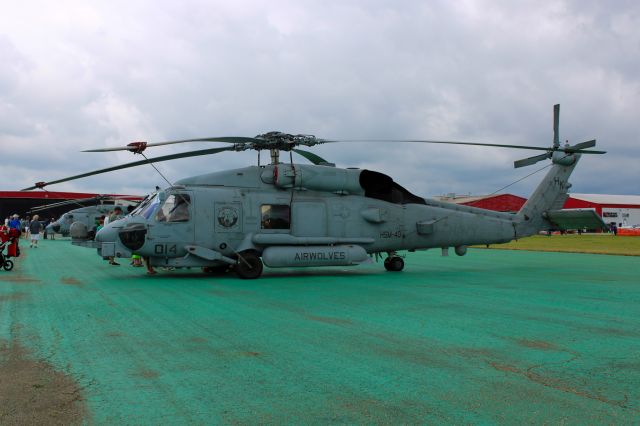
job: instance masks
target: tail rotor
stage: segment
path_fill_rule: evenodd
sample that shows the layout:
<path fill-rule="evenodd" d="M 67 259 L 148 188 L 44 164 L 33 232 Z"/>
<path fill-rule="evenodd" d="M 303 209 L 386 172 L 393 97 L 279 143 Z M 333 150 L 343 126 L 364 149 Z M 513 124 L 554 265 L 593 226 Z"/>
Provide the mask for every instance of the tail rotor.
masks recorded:
<path fill-rule="evenodd" d="M 586 150 L 596 145 L 595 139 L 579 143 L 572 146 L 568 144 L 562 147 L 560 146 L 559 129 L 560 104 L 554 105 L 553 124 L 553 143 L 552 147 L 548 148 L 546 153 L 518 160 L 514 162 L 514 167 L 517 168 L 528 166 L 547 159 L 551 159 L 556 163 L 567 165 L 575 162 L 575 154 L 603 154 L 607 151 Z"/>

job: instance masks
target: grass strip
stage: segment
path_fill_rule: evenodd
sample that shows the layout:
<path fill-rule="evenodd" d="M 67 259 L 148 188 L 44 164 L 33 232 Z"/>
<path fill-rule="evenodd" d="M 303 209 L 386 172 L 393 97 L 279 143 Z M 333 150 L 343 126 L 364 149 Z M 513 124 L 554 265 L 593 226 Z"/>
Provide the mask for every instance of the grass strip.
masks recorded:
<path fill-rule="evenodd" d="M 612 234 L 567 234 L 563 235 L 550 235 L 552 236 L 538 235 L 524 238 L 504 244 L 491 245 L 487 248 L 494 249 L 521 250 L 538 251 L 584 253 L 613 255 L 640 256 L 640 237 L 626 236 L 616 236 Z M 486 246 L 476 246 L 484 248 Z"/>

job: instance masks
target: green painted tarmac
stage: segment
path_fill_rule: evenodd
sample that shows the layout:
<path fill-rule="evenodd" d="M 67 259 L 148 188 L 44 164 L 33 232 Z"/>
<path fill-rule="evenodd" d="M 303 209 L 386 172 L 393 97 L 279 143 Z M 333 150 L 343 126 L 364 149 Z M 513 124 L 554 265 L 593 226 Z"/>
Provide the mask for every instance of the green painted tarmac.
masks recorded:
<path fill-rule="evenodd" d="M 463 257 L 441 257 L 436 250 L 408 255 L 404 273 L 386 273 L 381 264 L 346 268 L 266 270 L 263 279 L 248 281 L 229 276 L 205 276 L 196 271 L 162 271 L 156 276 L 146 276 L 143 268 L 109 266 L 91 250 L 71 246 L 68 240 L 42 241 L 39 249 L 24 247 L 14 272 L 0 271 L 0 339 L 25 345 L 35 358 L 44 359 L 79 382 L 89 411 L 87 421 L 98 424 L 307 424 L 330 423 L 369 424 L 632 424 L 640 421 L 640 257 L 474 250 Z"/>

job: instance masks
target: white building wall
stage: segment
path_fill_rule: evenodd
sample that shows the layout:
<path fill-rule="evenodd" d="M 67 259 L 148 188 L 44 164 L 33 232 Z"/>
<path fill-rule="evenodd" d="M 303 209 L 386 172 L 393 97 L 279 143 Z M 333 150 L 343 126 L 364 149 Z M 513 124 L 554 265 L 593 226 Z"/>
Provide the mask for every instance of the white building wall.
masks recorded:
<path fill-rule="evenodd" d="M 617 227 L 623 227 L 640 226 L 640 208 L 616 208 L 602 207 L 602 218 L 605 223 L 609 224 L 615 222 Z"/>

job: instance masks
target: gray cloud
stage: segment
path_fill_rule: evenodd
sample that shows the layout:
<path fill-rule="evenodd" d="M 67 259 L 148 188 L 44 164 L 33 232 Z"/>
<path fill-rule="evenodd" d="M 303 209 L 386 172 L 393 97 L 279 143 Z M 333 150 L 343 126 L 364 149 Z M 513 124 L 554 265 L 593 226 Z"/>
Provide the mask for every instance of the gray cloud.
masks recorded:
<path fill-rule="evenodd" d="M 11 167 L 2 167 L 0 174 L 5 189 L 16 189 L 32 184 L 136 159 L 131 153 L 101 154 L 78 153 L 81 149 L 125 144 L 135 139 L 152 141 L 214 135 L 253 135 L 271 130 L 313 134 L 328 138 L 413 138 L 446 139 L 547 146 L 552 142 L 552 104 L 562 103 L 560 136 L 573 142 L 597 138 L 599 148 L 610 151 L 606 156 L 584 158 L 573 179 L 574 191 L 637 194 L 638 116 L 640 93 L 640 7 L 634 2 L 552 2 L 395 2 L 377 1 L 179 2 L 37 3 L 6 5 L 0 18 L 0 52 L 4 63 L 0 71 L 0 143 L 4 152 L 11 152 Z M 536 169 L 512 170 L 512 161 L 534 154 L 526 151 L 434 146 L 337 144 L 318 147 L 317 153 L 344 166 L 370 167 L 391 174 L 403 185 L 423 195 L 491 192 Z M 89 191 L 144 193 L 163 181 L 150 166 L 64 184 L 51 188 Z M 255 153 L 224 153 L 213 157 L 188 159 L 157 165 L 171 179 L 255 163 Z M 508 190 L 526 196 L 539 179 L 537 175 Z M 151 156 L 204 147 L 200 144 L 156 149 Z"/>

